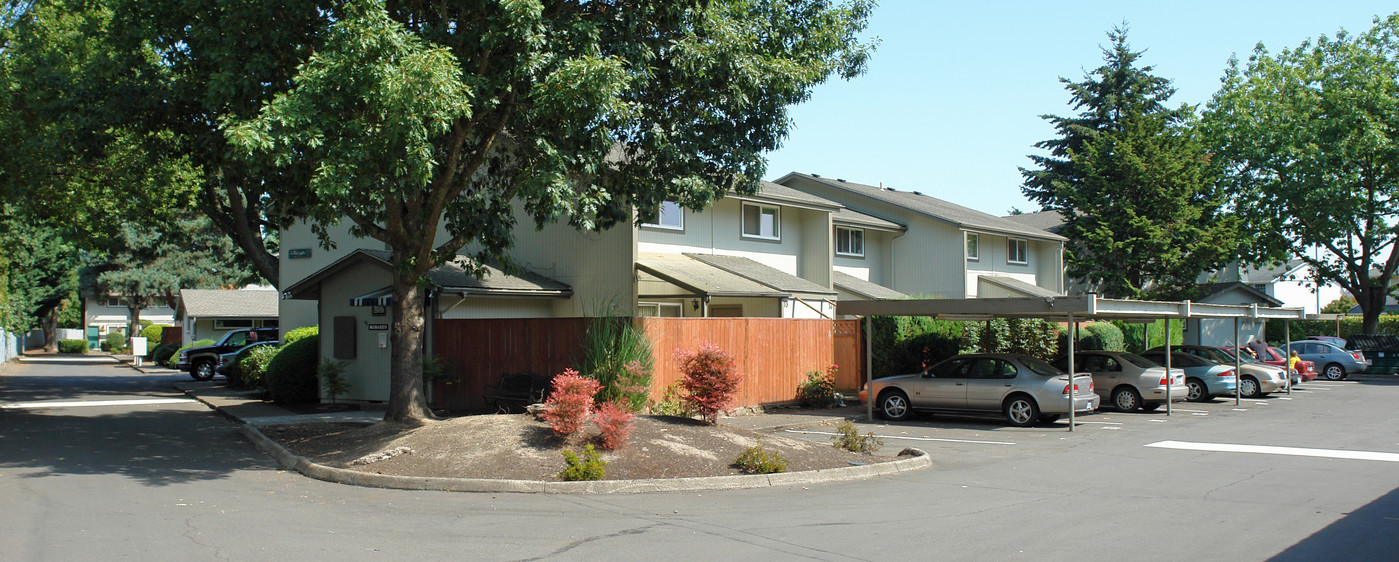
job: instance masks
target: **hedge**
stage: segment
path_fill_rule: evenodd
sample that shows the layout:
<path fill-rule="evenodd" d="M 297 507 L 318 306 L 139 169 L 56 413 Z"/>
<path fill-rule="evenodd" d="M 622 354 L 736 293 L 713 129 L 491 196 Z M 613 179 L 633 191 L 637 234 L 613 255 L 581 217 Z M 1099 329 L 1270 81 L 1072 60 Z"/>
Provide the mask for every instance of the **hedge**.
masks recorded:
<path fill-rule="evenodd" d="M 1076 349 L 1086 350 L 1126 351 L 1123 331 L 1114 324 L 1107 322 L 1091 322 L 1080 327 L 1078 334 L 1078 343 Z"/>
<path fill-rule="evenodd" d="M 143 328 L 140 332 L 140 336 L 147 339 L 148 350 L 160 344 L 163 336 L 163 329 L 169 326 L 158 324 L 152 324 Z"/>
<path fill-rule="evenodd" d="M 306 337 L 318 335 L 318 326 L 313 325 L 294 329 L 287 332 L 282 338 L 281 343 L 283 346 L 288 345 Z"/>
<path fill-rule="evenodd" d="M 240 353 L 234 365 L 230 366 L 228 377 L 231 384 L 255 389 L 265 392 L 269 392 L 268 380 L 266 374 L 268 365 L 282 348 L 277 346 L 269 345 L 264 345 L 245 350 Z"/>
<path fill-rule="evenodd" d="M 150 354 L 150 360 L 158 364 L 165 364 L 181 346 L 179 343 L 157 344 L 152 350 Z"/>
<path fill-rule="evenodd" d="M 273 401 L 282 404 L 293 404 L 319 401 L 320 391 L 317 370 L 320 358 L 319 339 L 318 335 L 311 335 L 283 345 L 266 366 L 267 385 Z"/>
<path fill-rule="evenodd" d="M 70 353 L 85 354 L 88 349 L 88 341 L 79 339 L 66 339 L 57 341 L 57 349 L 59 353 Z"/>

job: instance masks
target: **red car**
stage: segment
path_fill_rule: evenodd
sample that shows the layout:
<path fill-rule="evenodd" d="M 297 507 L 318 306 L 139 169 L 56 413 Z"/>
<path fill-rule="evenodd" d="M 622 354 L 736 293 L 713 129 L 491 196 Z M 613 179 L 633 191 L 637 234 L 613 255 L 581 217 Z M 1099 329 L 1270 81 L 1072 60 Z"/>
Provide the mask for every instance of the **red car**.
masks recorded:
<path fill-rule="evenodd" d="M 1293 383 L 1300 383 L 1315 380 L 1320 375 L 1315 369 L 1314 362 L 1299 359 L 1298 372 L 1293 378 Z M 1284 349 L 1275 347 L 1268 347 L 1267 355 L 1258 359 L 1266 364 L 1284 368 L 1287 362 Z M 1220 349 L 1231 355 L 1235 354 L 1235 348 L 1219 346 Z M 1245 357 L 1250 357 L 1248 351 L 1245 347 Z"/>

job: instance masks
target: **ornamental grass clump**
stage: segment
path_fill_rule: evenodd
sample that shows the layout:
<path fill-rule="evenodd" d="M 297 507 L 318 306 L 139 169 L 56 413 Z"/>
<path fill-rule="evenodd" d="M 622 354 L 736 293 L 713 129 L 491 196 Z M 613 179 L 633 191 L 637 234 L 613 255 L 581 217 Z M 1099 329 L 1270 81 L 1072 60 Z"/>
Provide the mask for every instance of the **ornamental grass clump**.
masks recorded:
<path fill-rule="evenodd" d="M 680 371 L 685 374 L 680 384 L 687 393 L 684 399 L 689 406 L 708 423 L 715 425 L 720 414 L 727 410 L 732 403 L 742 380 L 742 374 L 737 372 L 734 357 L 710 342 L 692 350 L 676 350 L 676 357 Z"/>
<path fill-rule="evenodd" d="M 871 432 L 861 436 L 851 420 L 846 420 L 836 427 L 837 434 L 832 437 L 834 447 L 854 452 L 865 452 L 872 453 L 876 451 L 883 445 L 883 441 Z"/>
<path fill-rule="evenodd" d="M 778 452 L 765 450 L 759 441 L 755 446 L 746 450 L 738 456 L 732 465 L 748 474 L 768 474 L 785 472 L 787 461 Z"/>
<path fill-rule="evenodd" d="M 587 422 L 592 410 L 594 397 L 602 386 L 597 381 L 580 375 L 574 369 L 568 369 L 554 378 L 552 384 L 553 389 L 546 401 L 542 417 L 559 436 L 567 436 L 578 432 Z"/>

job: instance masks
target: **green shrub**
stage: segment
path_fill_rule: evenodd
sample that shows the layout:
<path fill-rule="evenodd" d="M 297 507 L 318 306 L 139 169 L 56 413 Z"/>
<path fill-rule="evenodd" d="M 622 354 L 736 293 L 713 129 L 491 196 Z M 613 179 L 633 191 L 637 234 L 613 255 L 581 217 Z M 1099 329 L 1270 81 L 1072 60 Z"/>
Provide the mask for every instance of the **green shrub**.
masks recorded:
<path fill-rule="evenodd" d="M 267 364 L 265 373 L 269 392 L 273 401 L 282 404 L 292 404 L 318 402 L 320 393 L 317 373 L 320 360 L 319 339 L 318 335 L 311 335 L 281 346 L 274 357 Z"/>
<path fill-rule="evenodd" d="M 1165 340 L 1165 320 L 1159 320 L 1149 323 L 1128 323 L 1117 320 L 1111 321 L 1123 332 L 1124 350 L 1132 352 L 1137 352 L 1163 345 Z M 1184 322 L 1175 319 L 1171 324 L 1171 340 L 1174 346 L 1183 343 Z M 1270 329 L 1276 322 L 1269 322 Z"/>
<path fill-rule="evenodd" d="M 963 324 L 965 338 L 962 352 L 1009 353 L 1017 353 L 1029 355 L 1045 360 L 1052 360 L 1059 354 L 1059 329 L 1057 323 L 1051 322 L 1041 319 L 995 319 L 983 322 L 967 322 Z"/>
<path fill-rule="evenodd" d="M 332 403 L 336 403 L 338 397 L 348 393 L 352 386 L 345 376 L 345 371 L 349 362 L 324 358 L 318 368 L 318 375 L 326 395 L 331 398 Z"/>
<path fill-rule="evenodd" d="M 105 352 L 111 352 L 111 342 L 104 339 L 99 344 L 99 350 Z"/>
<path fill-rule="evenodd" d="M 834 447 L 856 452 L 867 452 L 872 453 L 876 451 L 883 445 L 883 441 L 871 432 L 863 436 L 859 434 L 852 421 L 846 420 L 836 427 L 837 435 L 832 437 Z"/>
<path fill-rule="evenodd" d="M 157 344 L 152 350 L 149 356 L 152 361 L 158 364 L 163 364 L 167 363 L 175 352 L 182 346 L 178 343 Z"/>
<path fill-rule="evenodd" d="M 875 378 L 918 372 L 931 365 L 959 353 L 964 346 L 963 322 L 946 321 L 923 317 L 887 317 L 873 317 L 872 332 L 872 366 Z"/>
<path fill-rule="evenodd" d="M 1080 327 L 1078 334 L 1078 342 L 1075 349 L 1084 350 L 1125 351 L 1124 334 L 1120 328 L 1110 322 L 1091 322 Z"/>
<path fill-rule="evenodd" d="M 318 326 L 307 326 L 290 330 L 282 337 L 281 344 L 285 346 L 307 337 L 318 335 Z"/>
<path fill-rule="evenodd" d="M 806 374 L 807 379 L 798 385 L 797 392 L 797 398 L 805 407 L 814 408 L 825 408 L 840 404 L 842 399 L 835 389 L 835 376 L 838 366 L 832 364 L 825 373 L 818 371 L 812 371 Z"/>
<path fill-rule="evenodd" d="M 79 339 L 66 339 L 57 341 L 57 349 L 59 353 L 70 353 L 85 354 L 88 349 L 88 341 Z"/>
<path fill-rule="evenodd" d="M 570 450 L 563 450 L 563 455 L 568 466 L 559 473 L 559 478 L 565 481 L 585 481 L 602 480 L 605 476 L 605 462 L 601 461 L 598 454 L 592 444 L 587 444 L 584 450 L 584 459 L 580 460 L 577 454 Z"/>
<path fill-rule="evenodd" d="M 246 350 L 240 354 L 235 369 L 231 368 L 230 372 L 236 370 L 236 374 L 229 376 L 230 383 L 239 386 L 256 389 L 265 392 L 270 392 L 266 373 L 269 364 L 278 353 L 280 348 L 273 345 L 263 345 Z"/>
<path fill-rule="evenodd" d="M 215 340 L 207 339 L 200 339 L 202 340 L 197 340 L 188 345 L 180 347 L 169 357 L 166 363 L 162 363 L 167 367 L 174 368 L 178 362 L 180 352 L 197 347 L 211 346 L 217 342 Z"/>
<path fill-rule="evenodd" d="M 120 352 L 126 348 L 126 336 L 120 332 L 110 332 L 103 343 L 106 344 L 103 348 L 104 351 Z"/>
<path fill-rule="evenodd" d="M 742 452 L 733 463 L 733 466 L 748 474 L 767 474 L 785 472 L 787 461 L 778 453 L 765 450 L 759 441 L 757 445 Z"/>
<path fill-rule="evenodd" d="M 156 346 L 161 344 L 164 329 L 170 326 L 156 324 L 152 324 L 143 328 L 140 333 L 140 336 L 146 338 L 148 349 L 152 349 Z"/>
<path fill-rule="evenodd" d="M 664 391 L 660 400 L 651 404 L 649 408 L 650 414 L 681 417 L 692 417 L 696 414 L 689 406 L 687 401 L 683 397 L 683 392 L 678 382 L 667 387 Z"/>
<path fill-rule="evenodd" d="M 646 406 L 651 382 L 654 360 L 649 341 L 643 332 L 624 319 L 606 313 L 592 318 L 584 335 L 583 358 L 576 363 L 578 372 L 599 382 L 603 386 L 595 397 L 596 403 L 621 402 L 631 411 L 639 411 Z"/>

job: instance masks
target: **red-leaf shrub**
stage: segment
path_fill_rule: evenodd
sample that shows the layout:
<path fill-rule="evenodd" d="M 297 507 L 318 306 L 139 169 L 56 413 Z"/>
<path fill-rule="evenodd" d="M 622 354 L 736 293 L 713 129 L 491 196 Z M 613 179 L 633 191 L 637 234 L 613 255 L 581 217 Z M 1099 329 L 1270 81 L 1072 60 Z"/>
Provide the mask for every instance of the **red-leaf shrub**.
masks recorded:
<path fill-rule="evenodd" d="M 676 357 L 680 369 L 685 375 L 680 384 L 689 394 L 683 398 L 703 419 L 712 424 L 717 423 L 718 416 L 732 404 L 743 375 L 738 373 L 733 356 L 725 352 L 713 343 L 707 343 L 694 350 L 676 350 Z"/>
<path fill-rule="evenodd" d="M 619 401 L 612 401 L 599 405 L 593 416 L 593 422 L 600 430 L 601 443 L 604 449 L 613 450 L 618 449 L 625 445 L 630 433 L 634 428 L 633 424 L 634 414 L 630 412 L 626 404 Z"/>
<path fill-rule="evenodd" d="M 600 390 L 601 386 L 596 380 L 579 375 L 577 371 L 569 369 L 553 378 L 553 390 L 546 401 L 543 416 L 557 434 L 567 436 L 580 430 L 587 421 L 592 409 L 594 395 Z"/>

